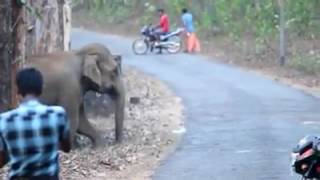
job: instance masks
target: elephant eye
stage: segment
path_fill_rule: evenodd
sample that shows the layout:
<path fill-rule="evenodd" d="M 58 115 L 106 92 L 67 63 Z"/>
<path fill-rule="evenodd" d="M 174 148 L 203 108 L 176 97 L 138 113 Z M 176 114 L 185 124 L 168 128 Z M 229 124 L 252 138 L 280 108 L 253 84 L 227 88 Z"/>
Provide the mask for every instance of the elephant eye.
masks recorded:
<path fill-rule="evenodd" d="M 117 66 L 113 71 L 114 76 L 115 75 L 119 75 L 119 70 Z"/>

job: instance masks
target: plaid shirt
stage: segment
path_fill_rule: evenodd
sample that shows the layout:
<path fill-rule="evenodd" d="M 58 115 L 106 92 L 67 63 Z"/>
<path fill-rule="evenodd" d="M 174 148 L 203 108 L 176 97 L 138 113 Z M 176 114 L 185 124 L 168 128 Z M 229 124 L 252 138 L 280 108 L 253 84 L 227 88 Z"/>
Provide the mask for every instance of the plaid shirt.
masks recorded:
<path fill-rule="evenodd" d="M 46 106 L 40 103 L 36 100 L 29 100 L 22 103 L 18 108 L 0 115 L 0 150 L 4 150 L 7 154 L 9 159 L 10 170 L 9 177 L 22 177 L 45 176 L 51 176 L 58 175 L 59 171 L 59 162 L 58 157 L 59 141 L 68 136 L 69 130 L 69 124 L 66 119 L 66 115 L 65 111 L 62 107 L 54 106 Z"/>

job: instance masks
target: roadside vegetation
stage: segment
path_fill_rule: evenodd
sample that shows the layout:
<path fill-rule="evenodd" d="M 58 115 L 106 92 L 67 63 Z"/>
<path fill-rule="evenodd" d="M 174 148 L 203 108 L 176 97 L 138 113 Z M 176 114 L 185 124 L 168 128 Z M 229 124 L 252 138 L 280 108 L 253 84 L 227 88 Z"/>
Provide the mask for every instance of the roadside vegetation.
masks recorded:
<path fill-rule="evenodd" d="M 168 1 L 160 0 L 92 0 L 88 1 L 78 0 L 74 0 L 74 9 L 80 9 L 96 21 L 104 24 L 121 25 L 127 24 L 136 29 L 143 24 L 154 22 L 155 12 L 158 7 L 164 7 L 170 16 L 172 22 L 172 26 L 179 26 L 181 8 L 187 7 L 194 13 L 198 30 L 198 34 L 202 37 L 205 51 L 216 53 L 218 48 L 233 51 L 229 54 L 234 54 L 234 63 L 264 66 L 278 66 L 279 32 L 279 0 L 189 0 L 172 0 Z M 309 75 L 318 75 L 320 72 L 320 53 L 319 49 L 320 25 L 320 1 L 314 0 L 283 0 L 285 7 L 286 43 L 287 54 L 288 60 L 285 68 L 289 68 L 301 71 Z"/>

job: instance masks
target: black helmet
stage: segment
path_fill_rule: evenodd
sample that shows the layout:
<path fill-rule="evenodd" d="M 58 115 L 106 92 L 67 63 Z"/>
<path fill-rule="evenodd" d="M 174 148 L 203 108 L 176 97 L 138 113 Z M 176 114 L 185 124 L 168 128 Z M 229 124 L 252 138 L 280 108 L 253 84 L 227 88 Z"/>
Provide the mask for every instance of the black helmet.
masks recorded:
<path fill-rule="evenodd" d="M 163 14 L 164 10 L 163 8 L 158 8 L 157 10 L 158 12 L 162 12 Z"/>

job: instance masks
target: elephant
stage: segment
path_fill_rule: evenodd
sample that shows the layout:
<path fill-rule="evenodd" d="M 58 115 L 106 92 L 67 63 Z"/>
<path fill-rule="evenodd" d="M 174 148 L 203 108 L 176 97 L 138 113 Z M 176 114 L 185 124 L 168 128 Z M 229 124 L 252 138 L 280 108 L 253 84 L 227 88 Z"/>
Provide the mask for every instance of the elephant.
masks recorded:
<path fill-rule="evenodd" d="M 125 108 L 125 89 L 124 84 L 118 63 L 121 57 L 119 56 L 112 55 L 108 48 L 101 44 L 95 43 L 91 43 L 77 50 L 66 52 L 56 52 L 45 54 L 35 55 L 27 59 L 24 67 L 33 67 L 39 70 L 43 74 L 44 83 L 43 92 L 39 99 L 43 103 L 49 105 L 59 105 L 65 108 L 70 124 L 70 138 L 73 149 L 76 144 L 75 138 L 77 133 L 84 135 L 90 138 L 95 148 L 100 144 L 102 139 L 97 131 L 90 123 L 85 113 L 84 102 L 84 97 L 87 91 L 91 91 L 108 94 L 114 102 L 115 106 L 115 136 L 116 142 L 121 142 L 123 138 L 123 128 Z"/>

